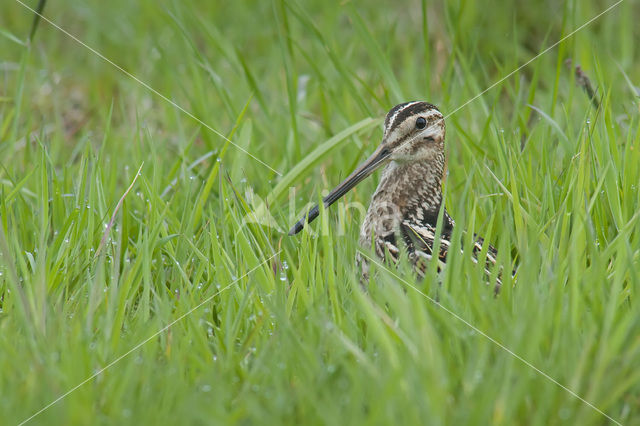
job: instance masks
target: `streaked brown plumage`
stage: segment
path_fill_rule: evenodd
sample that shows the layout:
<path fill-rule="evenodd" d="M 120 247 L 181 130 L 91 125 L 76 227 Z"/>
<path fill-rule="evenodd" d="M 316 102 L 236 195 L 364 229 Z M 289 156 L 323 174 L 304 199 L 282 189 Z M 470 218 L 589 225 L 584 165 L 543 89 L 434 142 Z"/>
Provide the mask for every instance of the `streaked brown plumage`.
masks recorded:
<path fill-rule="evenodd" d="M 397 262 L 401 240 L 406 247 L 409 257 L 419 275 L 423 275 L 426 262 L 432 258 L 438 216 L 442 207 L 443 219 L 438 257 L 443 263 L 446 259 L 455 222 L 448 214 L 442 203 L 442 180 L 445 167 L 444 143 L 445 137 L 444 117 L 433 104 L 417 101 L 400 104 L 391 109 L 385 118 L 383 140 L 375 152 L 348 177 L 324 198 L 324 205 L 328 207 L 377 169 L 385 166 L 361 228 L 359 243 L 366 248 L 373 246 L 378 257 L 384 259 L 387 253 Z M 318 216 L 319 209 L 317 205 L 292 228 L 289 234 L 293 235 L 301 230 L 306 222 L 310 222 Z M 477 237 L 472 250 L 475 260 L 482 250 L 484 240 Z M 497 256 L 496 249 L 488 245 L 486 263 L 494 264 Z M 362 264 L 364 278 L 368 278 L 368 264 L 360 255 L 358 261 Z"/>

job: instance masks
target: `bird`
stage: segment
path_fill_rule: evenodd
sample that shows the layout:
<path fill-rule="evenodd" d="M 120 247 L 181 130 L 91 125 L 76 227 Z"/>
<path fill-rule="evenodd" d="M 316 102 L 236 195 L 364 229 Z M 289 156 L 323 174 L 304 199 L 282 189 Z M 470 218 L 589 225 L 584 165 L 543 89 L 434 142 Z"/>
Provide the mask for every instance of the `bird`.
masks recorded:
<path fill-rule="evenodd" d="M 450 248 L 455 222 L 444 206 L 442 188 L 445 169 L 445 117 L 435 105 L 422 101 L 411 101 L 394 106 L 385 116 L 382 142 L 373 153 L 323 199 L 324 206 L 329 207 L 376 170 L 383 168 L 377 188 L 374 193 L 360 229 L 359 243 L 362 248 L 372 248 L 378 258 L 385 260 L 389 255 L 396 264 L 404 244 L 409 259 L 420 277 L 425 275 L 427 265 L 434 255 L 434 246 L 438 246 L 437 260 L 445 264 Z M 496 263 L 497 250 L 475 234 L 471 249 L 473 261 L 477 262 L 480 254 L 486 248 L 485 270 L 489 273 L 489 268 Z M 289 235 L 296 234 L 319 216 L 319 205 L 316 205 L 290 229 Z M 369 262 L 358 252 L 356 259 L 362 268 L 362 280 L 367 283 L 369 276 Z M 437 220 L 442 213 L 442 224 L 439 237 L 436 231 Z M 499 277 L 494 292 L 498 292 L 501 283 Z"/>

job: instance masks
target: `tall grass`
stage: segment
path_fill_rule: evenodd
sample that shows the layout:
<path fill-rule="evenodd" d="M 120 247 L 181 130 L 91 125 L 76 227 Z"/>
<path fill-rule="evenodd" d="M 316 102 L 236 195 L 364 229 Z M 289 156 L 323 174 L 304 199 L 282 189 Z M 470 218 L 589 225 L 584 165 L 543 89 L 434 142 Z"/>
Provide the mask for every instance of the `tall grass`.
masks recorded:
<path fill-rule="evenodd" d="M 431 100 L 447 114 L 608 6 L 598 1 L 547 2 L 533 8 L 529 2 L 415 2 L 394 6 L 387 2 L 274 2 L 92 2 L 47 4 L 45 15 L 278 171 L 279 176 L 42 21 L 32 43 L 28 42 L 33 16 L 18 3 L 5 2 L 0 20 L 0 377 L 0 410 L 4 424 L 20 423 L 92 375 L 97 376 L 35 417 L 28 424 L 227 424 L 231 423 L 378 424 L 605 424 L 612 421 L 482 335 L 482 331 L 623 425 L 640 422 L 640 315 L 634 295 L 640 290 L 640 146 L 638 97 L 637 4 L 627 1 L 447 119 L 448 171 L 445 202 L 461 230 L 480 232 L 500 249 L 499 263 L 506 268 L 518 264 L 517 282 L 507 278 L 497 299 L 479 267 L 466 256 L 453 256 L 439 277 L 434 268 L 420 281 L 405 264 L 391 271 L 378 267 L 366 292 L 361 288 L 354 260 L 360 217 L 354 210 L 329 209 L 312 228 L 323 232 L 288 238 L 285 233 L 306 204 L 340 181 L 381 140 L 380 119 L 395 103 L 413 99 Z M 578 85 L 565 59 L 580 65 L 597 89 L 598 109 Z M 349 194 L 346 201 L 367 203 L 376 183 L 374 177 Z M 204 301 L 200 307 L 104 371 L 100 370 Z"/>

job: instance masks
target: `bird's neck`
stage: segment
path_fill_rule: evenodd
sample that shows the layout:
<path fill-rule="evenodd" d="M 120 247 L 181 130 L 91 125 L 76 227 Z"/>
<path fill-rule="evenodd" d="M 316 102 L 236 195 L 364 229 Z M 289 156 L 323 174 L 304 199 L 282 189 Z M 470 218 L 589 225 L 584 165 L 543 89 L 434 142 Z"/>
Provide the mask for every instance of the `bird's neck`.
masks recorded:
<path fill-rule="evenodd" d="M 418 208 L 422 209 L 423 214 L 430 214 L 435 213 L 436 218 L 442 203 L 442 181 L 444 165 L 444 157 L 439 157 L 428 161 L 404 162 L 390 162 L 383 171 L 380 182 L 373 196 L 373 202 L 383 199 L 396 205 L 401 215 L 405 216 Z"/>

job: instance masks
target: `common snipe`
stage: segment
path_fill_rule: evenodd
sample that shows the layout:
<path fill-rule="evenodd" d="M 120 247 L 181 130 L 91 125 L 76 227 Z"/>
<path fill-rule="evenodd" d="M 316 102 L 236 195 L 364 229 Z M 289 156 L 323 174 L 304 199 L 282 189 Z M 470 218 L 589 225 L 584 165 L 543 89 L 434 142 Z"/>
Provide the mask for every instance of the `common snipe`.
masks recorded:
<path fill-rule="evenodd" d="M 384 132 L 382 142 L 375 152 L 323 199 L 325 207 L 332 205 L 347 192 L 379 168 L 385 166 L 380 181 L 372 199 L 360 231 L 359 244 L 366 248 L 373 246 L 378 257 L 384 259 L 387 254 L 396 262 L 400 253 L 399 242 L 403 241 L 408 252 L 408 257 L 419 274 L 423 276 L 427 262 L 432 258 L 438 215 L 444 209 L 438 257 L 440 261 L 445 262 L 451 244 L 454 222 L 443 205 L 442 194 L 442 182 L 445 165 L 444 143 L 445 139 L 445 122 L 443 116 L 436 106 L 426 102 L 415 101 L 397 105 L 388 112 L 384 124 Z M 302 230 L 305 224 L 314 220 L 319 215 L 319 206 L 316 206 L 290 229 L 289 236 Z M 482 251 L 485 240 L 475 236 L 472 250 L 475 262 Z M 497 250 L 489 244 L 485 261 L 488 266 L 496 262 Z M 358 254 L 358 260 L 362 266 L 364 279 L 368 278 L 368 263 Z"/>

